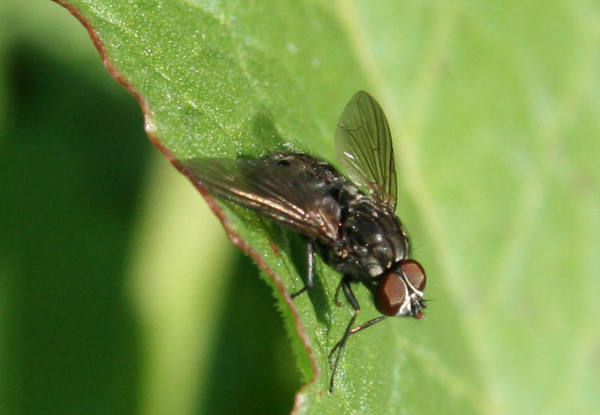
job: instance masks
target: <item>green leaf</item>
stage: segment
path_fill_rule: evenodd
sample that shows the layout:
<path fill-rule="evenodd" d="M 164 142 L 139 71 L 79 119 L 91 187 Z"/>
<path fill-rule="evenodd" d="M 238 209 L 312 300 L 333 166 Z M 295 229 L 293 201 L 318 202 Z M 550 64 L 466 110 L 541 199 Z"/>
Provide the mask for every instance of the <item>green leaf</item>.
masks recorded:
<path fill-rule="evenodd" d="M 351 338 L 340 365 L 334 395 L 327 394 L 329 371 L 326 356 L 340 337 L 351 314 L 350 306 L 336 307 L 331 300 L 340 277 L 320 261 L 317 265 L 318 285 L 311 293 L 290 302 L 284 294 L 302 287 L 304 249 L 299 237 L 241 209 L 216 202 L 214 206 L 234 241 L 243 248 L 265 269 L 289 330 L 306 386 L 298 393 L 295 413 L 333 414 L 346 413 L 488 413 L 493 414 L 598 412 L 599 295 L 598 274 L 600 151 L 598 11 L 585 1 L 501 4 L 486 2 L 334 2 L 245 2 L 68 1 L 68 5 L 89 27 L 112 73 L 135 92 L 145 108 L 147 133 L 170 158 L 255 156 L 284 147 L 309 151 L 332 160 L 335 123 L 348 99 L 361 88 L 377 97 L 389 118 L 396 148 L 400 186 L 399 209 L 417 247 L 415 254 L 428 270 L 430 305 L 425 323 L 393 318 Z M 366 290 L 358 288 L 362 322 L 377 315 Z"/>

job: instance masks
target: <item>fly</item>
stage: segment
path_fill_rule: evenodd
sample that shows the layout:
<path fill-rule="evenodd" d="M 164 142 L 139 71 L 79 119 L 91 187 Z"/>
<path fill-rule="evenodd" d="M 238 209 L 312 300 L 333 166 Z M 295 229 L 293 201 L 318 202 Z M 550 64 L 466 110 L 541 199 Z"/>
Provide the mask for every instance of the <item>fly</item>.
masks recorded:
<path fill-rule="evenodd" d="M 243 206 L 301 234 L 307 242 L 308 269 L 305 287 L 293 294 L 292 299 L 314 286 L 314 255 L 317 251 L 326 262 L 343 275 L 334 296 L 337 305 L 340 289 L 355 311 L 340 341 L 334 346 L 329 355 L 331 374 L 329 391 L 333 391 L 334 379 L 341 355 L 349 337 L 391 316 L 413 317 L 422 321 L 426 304 L 423 298 L 426 281 L 425 271 L 417 261 L 410 259 L 410 242 L 402 223 L 395 214 L 397 199 L 397 182 L 390 130 L 385 114 L 375 99 L 366 92 L 358 91 L 346 106 L 338 123 L 335 138 L 336 157 L 347 174 L 343 175 L 327 162 L 306 154 L 287 152 L 278 152 L 259 159 L 220 159 L 210 158 L 192 159 L 182 163 L 190 179 L 217 196 Z M 354 283 L 362 283 L 372 292 L 376 308 L 383 315 L 355 326 L 360 307 L 352 289 Z"/>

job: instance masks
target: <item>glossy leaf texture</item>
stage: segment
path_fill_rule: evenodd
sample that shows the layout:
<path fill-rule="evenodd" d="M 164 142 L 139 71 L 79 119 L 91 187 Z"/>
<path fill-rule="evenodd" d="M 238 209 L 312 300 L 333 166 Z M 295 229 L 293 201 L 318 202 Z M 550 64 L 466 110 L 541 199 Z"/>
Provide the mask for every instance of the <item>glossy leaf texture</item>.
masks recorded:
<path fill-rule="evenodd" d="M 283 293 L 303 287 L 300 238 L 240 208 L 216 202 L 215 208 L 233 239 L 255 258 L 267 274 L 292 338 L 306 386 L 298 393 L 294 413 L 329 414 L 350 413 L 373 414 L 423 413 L 465 414 L 598 413 L 600 331 L 596 328 L 599 317 L 600 168 L 599 57 L 598 7 L 589 2 L 510 3 L 474 2 L 349 1 L 253 2 L 72 0 L 64 3 L 89 27 L 112 73 L 136 92 L 145 110 L 147 132 L 171 159 L 252 156 L 283 148 L 308 151 L 331 160 L 336 123 L 346 103 L 361 88 L 375 96 L 387 115 L 394 140 L 399 187 L 397 208 L 413 239 L 416 257 L 428 272 L 427 299 L 431 298 L 424 323 L 393 318 L 351 338 L 340 367 L 334 395 L 328 395 L 328 355 L 351 315 L 350 306 L 336 307 L 331 300 L 340 276 L 319 262 L 317 288 L 290 304 Z M 377 315 L 366 289 L 356 290 L 363 309 L 360 321 Z"/>

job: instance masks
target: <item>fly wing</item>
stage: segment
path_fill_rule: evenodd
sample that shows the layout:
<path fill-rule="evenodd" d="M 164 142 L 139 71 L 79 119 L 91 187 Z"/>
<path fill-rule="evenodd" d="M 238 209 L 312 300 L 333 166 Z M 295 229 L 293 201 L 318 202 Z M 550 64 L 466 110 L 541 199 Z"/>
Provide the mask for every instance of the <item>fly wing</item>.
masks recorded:
<path fill-rule="evenodd" d="M 340 219 L 340 211 L 337 202 L 326 193 L 321 183 L 297 165 L 279 164 L 269 160 L 221 159 L 207 158 L 187 160 L 183 164 L 191 179 L 207 189 L 211 193 L 252 210 L 302 234 L 316 238 L 325 243 L 332 244 L 337 239 Z"/>
<path fill-rule="evenodd" d="M 375 99 L 364 91 L 358 91 L 347 105 L 338 123 L 335 140 L 335 147 L 337 159 L 351 179 L 360 186 L 365 188 L 372 197 L 379 201 L 388 205 L 394 210 L 397 202 L 397 182 L 391 136 L 388 123 L 385 114 Z"/>

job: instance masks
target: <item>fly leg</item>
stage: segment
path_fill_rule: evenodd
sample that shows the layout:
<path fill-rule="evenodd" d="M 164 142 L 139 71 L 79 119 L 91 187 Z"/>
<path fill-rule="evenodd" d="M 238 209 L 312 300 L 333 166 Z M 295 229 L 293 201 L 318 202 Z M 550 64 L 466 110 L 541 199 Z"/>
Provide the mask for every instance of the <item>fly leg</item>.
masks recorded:
<path fill-rule="evenodd" d="M 343 290 L 346 297 L 354 309 L 354 314 L 349 322 L 342 338 L 334 347 L 329 354 L 329 361 L 332 372 L 331 375 L 329 391 L 331 394 L 333 391 L 334 379 L 341 355 L 344 348 L 349 337 L 352 333 L 352 327 L 360 311 L 360 307 L 358 302 L 351 289 L 350 282 L 353 280 L 348 276 L 344 276 L 336 292 L 336 298 L 340 287 Z M 337 352 L 334 362 L 332 366 L 332 358 L 336 351 Z"/>
<path fill-rule="evenodd" d="M 381 316 L 368 321 L 356 327 L 352 327 L 360 311 L 360 307 L 358 302 L 351 289 L 350 282 L 352 281 L 350 277 L 346 276 L 341 281 L 340 286 L 343 290 L 346 297 L 354 309 L 354 314 L 349 322 L 342 338 L 334 347 L 329 354 L 329 360 L 332 371 L 330 381 L 329 392 L 333 393 L 334 379 L 341 355 L 346 345 L 348 339 L 351 335 L 361 331 L 385 319 L 387 316 Z M 332 358 L 335 353 L 336 355 L 335 361 L 332 366 Z"/>
<path fill-rule="evenodd" d="M 338 285 L 334 296 L 334 300 L 335 304 L 339 307 L 342 305 L 340 301 L 339 300 L 339 295 L 340 291 L 342 288 L 344 279 L 342 279 Z"/>
<path fill-rule="evenodd" d="M 307 275 L 305 285 L 303 288 L 296 292 L 291 294 L 291 298 L 293 299 L 308 290 L 308 289 L 313 287 L 314 283 L 314 246 L 312 242 L 308 240 L 307 245 Z"/>

